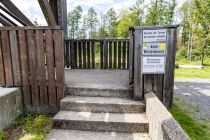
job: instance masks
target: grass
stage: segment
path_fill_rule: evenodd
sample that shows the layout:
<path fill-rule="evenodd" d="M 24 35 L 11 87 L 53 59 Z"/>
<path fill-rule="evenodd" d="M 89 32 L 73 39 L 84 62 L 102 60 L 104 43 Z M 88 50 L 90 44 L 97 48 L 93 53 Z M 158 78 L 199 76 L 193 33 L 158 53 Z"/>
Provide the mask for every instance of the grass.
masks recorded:
<path fill-rule="evenodd" d="M 5 136 L 5 140 L 7 139 L 11 139 L 28 140 L 44 140 L 52 128 L 52 117 L 47 115 L 42 115 L 28 114 L 27 116 L 17 119 L 13 125 L 11 127 L 4 131 Z M 4 140 L 3 138 L 2 140 Z"/>
<path fill-rule="evenodd" d="M 189 69 L 181 68 L 175 69 L 175 77 L 179 77 L 192 78 L 210 78 L 210 66 L 206 66 L 205 68 L 201 69 Z"/>
<path fill-rule="evenodd" d="M 208 124 L 204 124 L 199 122 L 194 119 L 185 111 L 176 104 L 174 103 L 172 106 L 171 110 L 170 108 L 169 110 L 174 117 L 185 131 L 189 136 L 192 140 L 209 140 L 210 138 L 210 126 Z"/>

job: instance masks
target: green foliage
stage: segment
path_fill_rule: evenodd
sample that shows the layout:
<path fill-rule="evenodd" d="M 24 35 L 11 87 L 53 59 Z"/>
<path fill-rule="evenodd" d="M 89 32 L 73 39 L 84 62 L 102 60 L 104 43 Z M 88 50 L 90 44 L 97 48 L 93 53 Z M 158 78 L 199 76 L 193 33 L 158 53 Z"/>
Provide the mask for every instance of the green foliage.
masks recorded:
<path fill-rule="evenodd" d="M 0 140 L 4 140 L 5 138 L 4 132 L 1 130 L 0 131 Z"/>
<path fill-rule="evenodd" d="M 105 16 L 105 17 L 107 24 L 106 24 L 108 27 L 108 37 L 112 38 L 116 38 L 117 36 L 117 15 L 116 17 L 117 14 L 113 8 L 110 8 L 107 12 Z"/>
<path fill-rule="evenodd" d="M 69 37 L 72 38 L 78 38 L 79 34 L 79 27 L 81 16 L 83 10 L 82 10 L 81 6 L 78 6 L 70 12 L 68 14 L 68 25 L 70 29 L 69 30 Z"/>
<path fill-rule="evenodd" d="M 182 47 L 176 54 L 176 61 L 185 60 L 187 59 L 187 51 L 186 47 Z"/>
<path fill-rule="evenodd" d="M 45 135 L 49 132 L 51 128 L 49 126 L 47 127 L 48 124 L 50 124 L 52 120 L 50 119 L 49 118 L 47 115 L 38 115 L 28 114 L 23 120 L 24 130 L 28 132 L 28 133 L 40 135 Z M 44 128 L 46 129 L 43 129 Z"/>
<path fill-rule="evenodd" d="M 146 25 L 168 25 L 172 24 L 173 20 L 174 11 L 176 4 L 176 0 L 168 1 L 164 0 L 160 1 L 159 0 L 155 0 L 149 5 L 147 14 L 146 15 Z"/>
<path fill-rule="evenodd" d="M 89 10 L 88 8 L 88 12 L 86 16 L 87 26 L 87 27 L 89 30 L 89 38 L 96 38 L 96 26 L 98 22 L 97 16 L 97 12 L 95 11 L 93 7 L 92 6 Z"/>
<path fill-rule="evenodd" d="M 207 133 L 208 126 L 204 124 L 198 122 L 194 119 L 185 111 L 177 105 L 175 104 L 173 104 L 171 109 L 169 110 L 173 116 L 178 122 L 181 126 L 186 132 L 192 140 L 206 140 L 210 139 L 210 135 L 208 134 Z"/>

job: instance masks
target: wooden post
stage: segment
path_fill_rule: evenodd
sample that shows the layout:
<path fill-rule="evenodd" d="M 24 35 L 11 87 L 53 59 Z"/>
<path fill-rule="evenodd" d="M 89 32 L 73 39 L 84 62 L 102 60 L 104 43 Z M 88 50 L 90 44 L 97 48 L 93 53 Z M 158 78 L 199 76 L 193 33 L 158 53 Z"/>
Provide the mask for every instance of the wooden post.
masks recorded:
<path fill-rule="evenodd" d="M 136 30 L 135 33 L 135 38 L 134 55 L 134 99 L 137 100 L 142 100 L 143 98 L 143 78 L 141 72 L 141 49 L 142 45 L 141 44 L 142 40 L 141 33 L 142 35 L 142 30 Z"/>

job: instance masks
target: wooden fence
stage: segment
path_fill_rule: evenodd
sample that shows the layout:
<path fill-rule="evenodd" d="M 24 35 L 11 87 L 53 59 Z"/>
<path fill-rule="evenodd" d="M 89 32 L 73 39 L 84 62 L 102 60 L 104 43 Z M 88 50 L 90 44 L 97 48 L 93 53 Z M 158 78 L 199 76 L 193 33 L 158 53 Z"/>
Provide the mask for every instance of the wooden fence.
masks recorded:
<path fill-rule="evenodd" d="M 49 27 L 1 27 L 0 30 L 0 86 L 21 86 L 23 90 L 24 100 L 25 105 L 30 106 L 59 106 L 59 101 L 63 98 L 64 94 L 64 73 L 63 50 L 63 35 L 62 30 L 58 27 L 51 28 Z"/>
<path fill-rule="evenodd" d="M 129 53 L 129 39 L 99 39 L 85 39 L 75 40 L 67 39 L 69 40 L 65 40 L 65 47 L 64 51 L 65 63 L 65 67 L 74 69 L 78 68 L 79 69 L 128 69 Z"/>

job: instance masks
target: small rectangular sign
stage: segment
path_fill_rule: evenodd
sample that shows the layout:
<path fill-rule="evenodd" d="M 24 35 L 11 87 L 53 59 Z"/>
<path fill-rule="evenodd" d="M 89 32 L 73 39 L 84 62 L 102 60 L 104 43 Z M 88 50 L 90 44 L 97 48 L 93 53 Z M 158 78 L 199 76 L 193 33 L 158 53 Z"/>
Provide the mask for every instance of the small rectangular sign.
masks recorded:
<path fill-rule="evenodd" d="M 164 74 L 165 72 L 165 56 L 154 57 L 152 56 L 143 56 L 142 59 L 142 73 L 145 74 Z"/>
<path fill-rule="evenodd" d="M 143 42 L 166 42 L 166 29 L 160 29 L 158 30 L 143 30 Z"/>
<path fill-rule="evenodd" d="M 143 47 L 142 52 L 143 55 L 165 55 L 166 53 L 166 43 L 143 43 Z"/>

